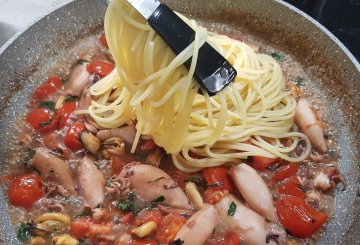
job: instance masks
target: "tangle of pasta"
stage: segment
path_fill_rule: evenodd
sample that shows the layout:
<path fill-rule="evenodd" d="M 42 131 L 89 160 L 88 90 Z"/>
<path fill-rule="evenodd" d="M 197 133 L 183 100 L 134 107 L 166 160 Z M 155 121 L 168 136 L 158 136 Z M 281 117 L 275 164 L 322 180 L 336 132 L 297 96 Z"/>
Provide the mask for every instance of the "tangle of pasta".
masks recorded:
<path fill-rule="evenodd" d="M 114 128 L 122 126 L 132 119 L 136 119 L 137 134 L 132 150 L 134 151 L 141 134 L 153 138 L 156 144 L 164 148 L 171 155 L 176 166 L 181 170 L 188 172 L 194 172 L 206 167 L 238 163 L 250 156 L 279 157 L 288 161 L 302 161 L 308 156 L 311 146 L 307 137 L 302 133 L 291 131 L 293 126 L 296 103 L 290 91 L 285 92 L 283 88 L 283 77 L 280 65 L 270 56 L 257 53 L 244 43 L 226 36 L 208 32 L 194 21 L 178 15 L 196 31 L 195 40 L 184 50 L 176 56 L 138 13 L 124 0 L 114 0 L 109 5 L 105 18 L 105 33 L 110 50 L 118 68 L 90 88 L 93 99 L 88 112 L 99 125 L 106 128 Z M 206 91 L 202 90 L 194 79 L 193 75 L 199 49 L 206 40 L 227 59 L 237 71 L 236 81 L 213 97 L 209 97 Z M 304 142 L 305 150 L 299 155 L 295 154 L 294 150 L 300 141 Z M 183 63 L 192 57 L 191 69 L 184 68 Z"/>

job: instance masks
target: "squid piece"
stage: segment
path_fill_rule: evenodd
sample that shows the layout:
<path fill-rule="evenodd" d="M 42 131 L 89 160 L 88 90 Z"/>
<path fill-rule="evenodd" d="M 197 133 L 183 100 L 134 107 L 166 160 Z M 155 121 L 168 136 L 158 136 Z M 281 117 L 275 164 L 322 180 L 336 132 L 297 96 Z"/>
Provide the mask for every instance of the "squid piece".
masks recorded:
<path fill-rule="evenodd" d="M 312 105 L 305 99 L 301 98 L 298 102 L 296 107 L 295 114 L 295 123 L 301 128 L 304 133 L 314 145 L 315 147 L 323 153 L 327 152 L 327 147 L 324 136 L 323 127 L 322 123 L 320 119 Z"/>
<path fill-rule="evenodd" d="M 98 131 L 96 136 L 101 140 L 103 141 L 109 139 L 109 138 L 118 137 L 122 138 L 125 141 L 130 144 L 132 144 L 134 141 L 136 133 L 135 128 L 132 126 L 125 126 L 125 127 L 110 129 L 102 130 Z"/>
<path fill-rule="evenodd" d="M 41 176 L 44 180 L 48 180 L 53 181 L 60 185 L 64 187 L 68 193 L 73 195 L 77 193 L 73 177 L 70 169 L 63 159 L 57 157 L 49 152 L 45 147 L 41 147 L 36 149 L 32 162 L 32 166 L 36 168 L 39 172 Z"/>
<path fill-rule="evenodd" d="M 218 215 L 216 210 L 213 205 L 206 204 L 190 218 L 178 232 L 174 240 L 181 239 L 183 245 L 201 245 L 205 243 L 209 238 L 212 234 L 215 227 L 218 222 Z"/>
<path fill-rule="evenodd" d="M 96 207 L 100 203 L 102 203 L 104 199 L 104 195 L 105 179 L 101 171 L 97 167 L 94 162 L 89 156 L 85 156 L 80 162 L 78 166 L 78 180 L 81 190 L 80 194 L 84 197 L 88 206 L 92 208 Z"/>
<path fill-rule="evenodd" d="M 138 196 L 142 199 L 146 201 L 152 201 L 160 196 L 164 196 L 165 200 L 161 203 L 175 208 L 188 209 L 193 209 L 186 195 L 183 191 L 173 179 L 166 173 L 162 170 L 156 167 L 138 162 L 134 162 L 126 165 L 121 172 L 117 178 L 130 179 L 130 186 L 129 190 L 133 193 Z"/>
<path fill-rule="evenodd" d="M 67 82 L 65 83 L 64 88 L 65 94 L 67 95 L 80 97 L 85 87 L 89 82 L 91 74 L 87 71 L 87 66 L 90 61 L 90 56 L 86 55 L 83 55 L 77 62 L 76 66 L 72 68 L 72 69 L 69 74 L 69 78 Z"/>
<path fill-rule="evenodd" d="M 221 220 L 224 221 L 228 228 L 240 237 L 245 245 L 249 244 L 254 245 L 262 245 L 266 244 L 273 245 L 282 245 L 286 244 L 287 236 L 283 228 L 276 224 L 271 222 L 267 223 L 264 218 L 244 205 L 244 204 L 239 201 L 232 195 L 228 195 L 214 205 Z M 228 212 L 231 204 L 237 206 L 233 215 L 229 215 Z"/>
<path fill-rule="evenodd" d="M 263 180 L 259 174 L 251 167 L 246 164 L 239 164 L 239 165 L 232 167 L 229 172 L 237 188 L 246 201 L 252 209 L 261 215 L 268 218 L 273 222 L 277 222 L 277 219 L 273 202 L 272 196 L 268 188 Z"/>

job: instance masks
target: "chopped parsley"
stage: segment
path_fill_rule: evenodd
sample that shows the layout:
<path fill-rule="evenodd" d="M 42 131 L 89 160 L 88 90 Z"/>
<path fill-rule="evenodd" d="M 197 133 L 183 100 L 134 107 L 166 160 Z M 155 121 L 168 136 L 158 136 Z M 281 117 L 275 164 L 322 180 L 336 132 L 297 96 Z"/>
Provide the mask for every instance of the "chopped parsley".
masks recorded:
<path fill-rule="evenodd" d="M 298 87 L 301 87 L 303 85 L 304 79 L 301 77 L 297 77 L 295 80 L 294 84 Z"/>
<path fill-rule="evenodd" d="M 151 202 L 155 204 L 157 203 L 166 201 L 165 200 L 165 197 L 161 195 L 161 196 L 158 197 Z"/>
<path fill-rule="evenodd" d="M 30 239 L 31 238 L 31 234 L 30 231 L 34 228 L 32 224 L 30 223 L 21 223 L 21 224 L 17 233 L 17 238 L 21 241 L 25 241 Z"/>
<path fill-rule="evenodd" d="M 124 200 L 126 201 L 119 202 L 116 207 L 123 212 L 127 212 L 132 211 L 135 213 L 139 213 L 141 210 L 141 208 L 137 207 L 134 203 L 129 200 Z"/>
<path fill-rule="evenodd" d="M 54 118 L 53 116 L 51 119 L 50 117 L 50 120 L 46 122 L 40 122 L 39 125 L 40 127 L 44 127 L 49 125 L 53 122 Z"/>
<path fill-rule="evenodd" d="M 237 205 L 233 202 L 232 201 L 230 205 L 227 214 L 228 212 L 228 216 L 234 216 L 234 215 L 236 211 Z"/>
<path fill-rule="evenodd" d="M 42 101 L 39 103 L 39 107 L 45 108 L 51 110 L 51 111 L 55 111 L 55 103 L 52 101 Z"/>
<path fill-rule="evenodd" d="M 76 67 L 76 66 L 88 63 L 92 63 L 90 61 L 83 59 L 78 59 L 72 66 L 72 68 Z"/>
<path fill-rule="evenodd" d="M 22 163 L 26 166 L 27 166 L 33 158 L 35 154 L 35 150 L 33 149 L 31 149 L 27 151 L 24 162 Z"/>
<path fill-rule="evenodd" d="M 79 98 L 76 96 L 72 96 L 67 98 L 63 101 L 66 102 L 70 102 L 77 101 Z"/>
<path fill-rule="evenodd" d="M 277 53 L 273 52 L 270 54 L 276 61 L 281 61 L 285 58 L 283 56 Z"/>
<path fill-rule="evenodd" d="M 223 182 L 219 182 L 212 184 L 210 184 L 210 185 L 206 183 L 203 179 L 199 178 L 192 178 L 187 181 L 195 183 L 196 186 L 200 189 L 214 188 L 220 186 L 224 185 L 224 183 Z"/>

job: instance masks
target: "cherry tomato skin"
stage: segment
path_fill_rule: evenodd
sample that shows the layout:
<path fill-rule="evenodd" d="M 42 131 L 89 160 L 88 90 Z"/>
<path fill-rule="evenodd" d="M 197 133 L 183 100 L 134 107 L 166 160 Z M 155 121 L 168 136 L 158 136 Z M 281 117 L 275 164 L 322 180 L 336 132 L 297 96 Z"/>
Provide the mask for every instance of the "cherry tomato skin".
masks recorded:
<path fill-rule="evenodd" d="M 275 182 L 279 182 L 296 175 L 296 174 L 298 170 L 298 164 L 293 162 L 290 163 L 284 166 L 282 166 L 276 170 L 272 178 Z"/>
<path fill-rule="evenodd" d="M 85 130 L 85 124 L 81 122 L 75 122 L 68 129 L 64 138 L 64 144 L 73 151 L 77 151 L 83 148 L 83 147 L 80 141 L 80 133 Z"/>
<path fill-rule="evenodd" d="M 87 65 L 87 71 L 91 73 L 94 73 L 100 76 L 100 78 L 102 78 L 109 74 L 114 68 L 114 65 L 106 62 L 100 61 L 94 61 Z"/>
<path fill-rule="evenodd" d="M 16 206 L 20 206 L 26 208 L 32 207 L 33 203 L 43 197 L 45 193 L 42 187 L 41 178 L 35 173 L 31 173 L 15 177 L 15 178 L 11 183 L 8 189 L 8 195 L 10 203 Z"/>
<path fill-rule="evenodd" d="M 62 106 L 57 112 L 57 117 L 59 118 L 58 125 L 58 129 L 60 129 L 64 127 L 66 125 L 67 121 L 71 115 L 75 110 L 77 105 L 77 102 L 73 101 L 68 101 L 70 102 L 64 102 Z"/>
<path fill-rule="evenodd" d="M 181 228 L 185 223 L 186 221 L 184 217 L 178 214 L 172 214 L 170 213 L 164 217 L 157 229 L 156 235 L 156 239 L 161 243 L 163 244 L 167 244 L 174 239 L 176 235 Z"/>
<path fill-rule="evenodd" d="M 48 109 L 44 108 L 37 108 L 33 110 L 27 115 L 27 122 L 31 125 L 34 130 L 40 133 L 45 133 L 49 132 L 53 130 L 57 127 L 57 119 L 55 116 L 54 112 Z"/>
<path fill-rule="evenodd" d="M 120 218 L 120 223 L 125 224 L 129 224 L 133 221 L 135 214 L 132 212 L 130 212 L 124 215 Z"/>
<path fill-rule="evenodd" d="M 210 185 L 222 183 L 224 183 L 223 184 L 216 187 L 212 187 L 213 190 L 217 190 L 224 189 L 224 188 L 230 192 L 232 192 L 234 188 L 229 175 L 228 172 L 228 168 L 224 167 L 212 167 L 210 168 L 204 168 L 202 171 L 205 179 L 209 186 Z"/>
<path fill-rule="evenodd" d="M 259 156 L 252 156 L 251 158 L 251 162 L 250 166 L 259 171 L 263 171 L 265 170 L 271 165 L 280 160 L 278 159 L 280 158 L 270 158 Z"/>
<path fill-rule="evenodd" d="M 99 39 L 99 40 L 103 47 L 108 48 L 109 48 L 108 45 L 105 34 L 102 34 Z"/>
<path fill-rule="evenodd" d="M 326 213 L 319 212 L 315 209 L 309 205 L 302 199 L 297 197 L 291 196 L 283 196 L 278 203 L 276 208 L 276 212 L 280 223 L 293 235 L 300 238 L 306 238 L 312 235 L 323 226 L 326 221 L 328 217 Z"/>
<path fill-rule="evenodd" d="M 79 218 L 81 219 L 77 219 L 70 223 L 70 231 L 73 236 L 78 239 L 81 239 L 87 236 L 89 232 L 90 228 L 90 223 L 88 218 Z"/>
<path fill-rule="evenodd" d="M 36 90 L 33 95 L 33 99 L 37 101 L 43 100 L 47 98 L 50 94 L 56 93 L 58 91 L 62 88 L 62 82 L 60 77 L 56 76 L 52 76 L 47 79 L 47 81 L 38 88 Z"/>
<path fill-rule="evenodd" d="M 298 177 L 295 176 L 291 177 L 291 178 L 280 183 L 277 188 L 279 193 L 283 194 L 284 195 L 289 195 L 298 197 L 303 199 L 307 198 L 307 196 L 304 191 L 301 187 L 301 184 L 298 178 Z"/>

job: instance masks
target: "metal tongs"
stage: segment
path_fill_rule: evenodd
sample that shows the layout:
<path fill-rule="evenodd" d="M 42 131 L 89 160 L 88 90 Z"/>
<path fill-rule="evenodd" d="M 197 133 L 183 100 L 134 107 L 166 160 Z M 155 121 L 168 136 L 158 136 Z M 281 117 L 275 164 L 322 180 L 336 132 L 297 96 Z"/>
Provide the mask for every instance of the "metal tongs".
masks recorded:
<path fill-rule="evenodd" d="M 127 0 L 148 22 L 149 24 L 155 31 L 169 46 L 175 54 L 178 54 L 194 41 L 195 34 L 194 30 L 189 26 L 168 7 L 157 0 Z M 237 73 L 233 66 L 219 53 L 210 45 L 206 41 L 199 50 L 194 76 L 197 81 L 211 96 L 219 92 L 233 81 L 236 77 Z M 189 68 L 191 64 L 191 58 L 185 62 L 185 66 Z"/>

